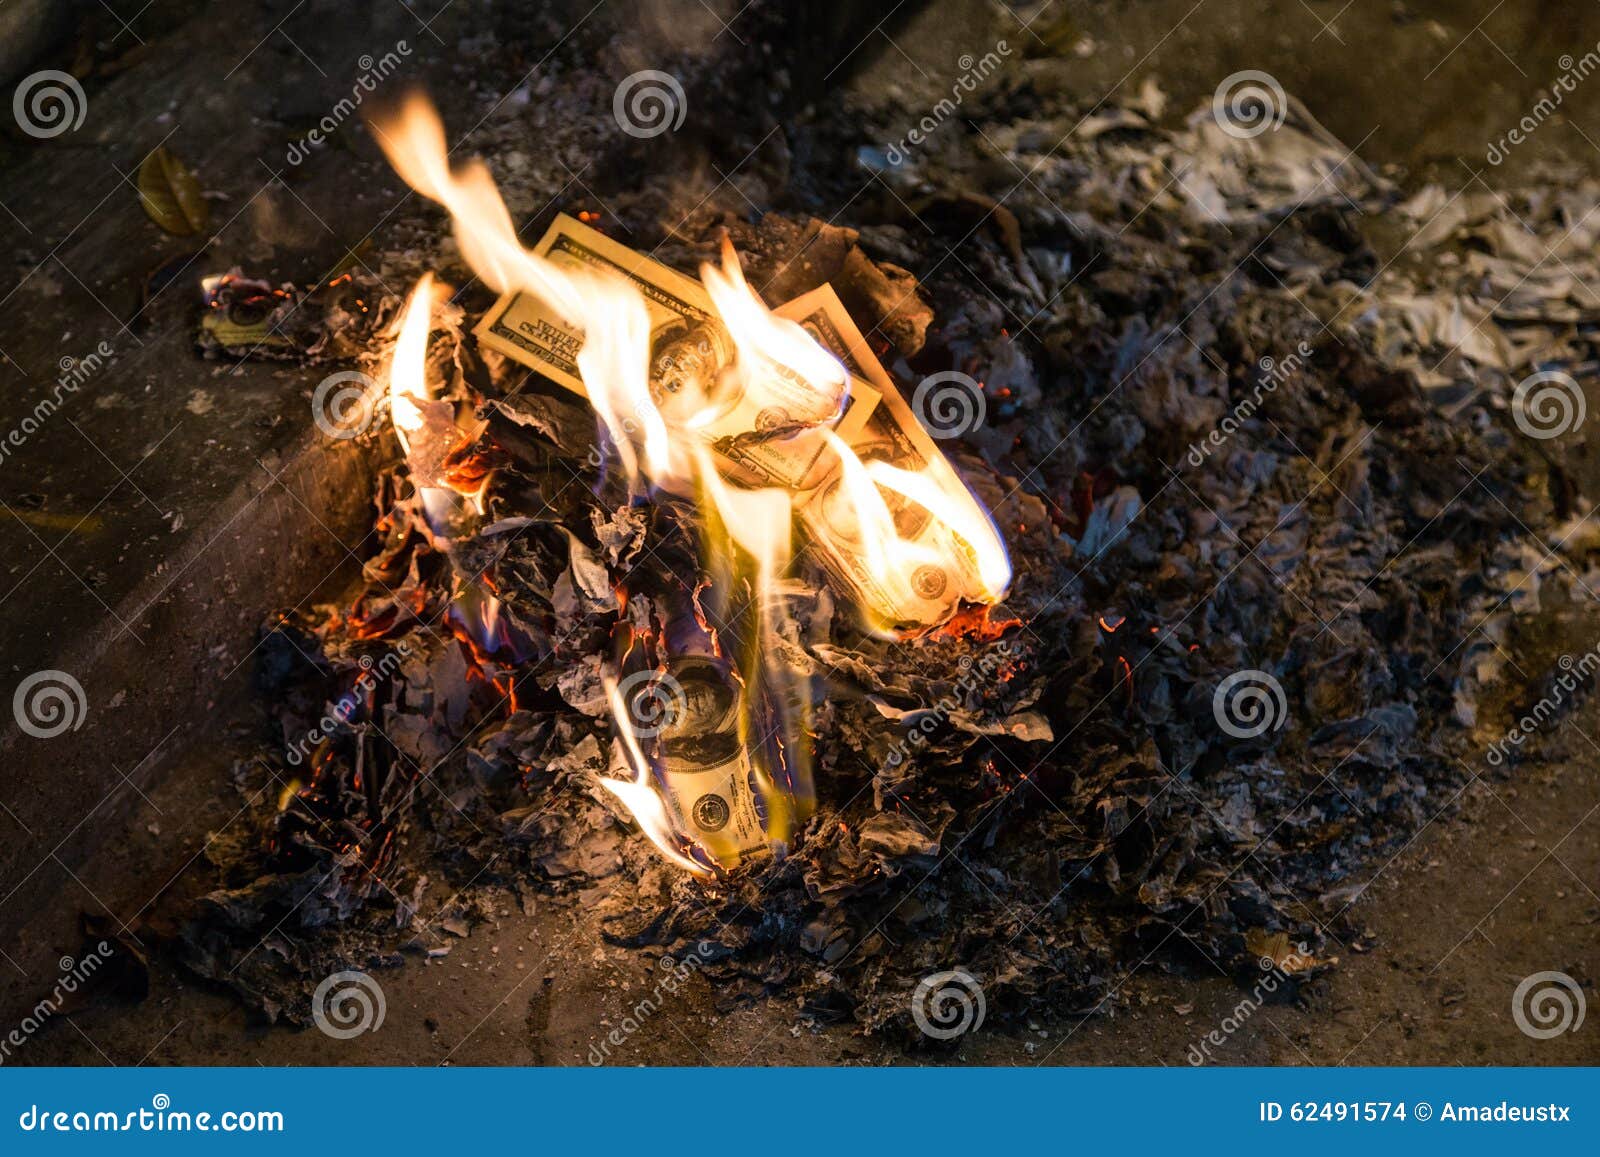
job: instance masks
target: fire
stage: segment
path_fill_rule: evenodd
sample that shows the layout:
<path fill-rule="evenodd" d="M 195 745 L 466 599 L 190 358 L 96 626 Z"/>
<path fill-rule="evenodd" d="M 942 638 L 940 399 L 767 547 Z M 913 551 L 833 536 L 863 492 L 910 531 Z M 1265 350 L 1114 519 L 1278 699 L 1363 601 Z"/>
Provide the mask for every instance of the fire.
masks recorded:
<path fill-rule="evenodd" d="M 391 419 L 403 452 L 410 453 L 410 436 L 423 428 L 426 419 L 419 403 L 430 399 L 425 376 L 426 350 L 433 304 L 433 280 L 431 274 L 423 274 L 412 291 L 400 320 L 398 335 L 389 371 L 389 395 Z"/>
<path fill-rule="evenodd" d="M 427 273 L 415 285 L 398 322 L 396 340 L 387 371 L 391 423 L 409 464 L 427 527 L 435 546 L 449 556 L 452 539 L 475 527 L 483 514 L 483 502 L 491 472 L 480 463 L 459 461 L 455 454 L 471 433 L 458 428 L 452 404 L 434 398 L 426 377 L 427 349 L 434 307 L 443 290 Z M 494 655 L 504 653 L 514 662 L 526 657 L 533 649 L 498 597 L 482 582 L 459 582 L 449 607 L 449 619 L 480 668 L 493 665 Z M 516 703 L 514 684 L 488 677 L 504 694 L 514 711 Z"/>
<path fill-rule="evenodd" d="M 896 492 L 922 506 L 947 527 L 974 555 L 984 588 L 978 601 L 993 603 L 1003 597 L 1011 581 L 1010 562 L 992 520 L 958 479 L 942 480 L 935 477 L 938 463 L 931 463 L 923 472 L 910 472 L 878 459 L 866 464 L 866 473 L 876 485 Z"/>
<path fill-rule="evenodd" d="M 626 806 L 644 833 L 669 861 L 697 875 L 711 877 L 713 870 L 688 856 L 680 849 L 680 839 L 661 798 L 652 784 L 652 763 L 646 757 L 628 720 L 630 716 L 615 679 L 608 675 L 603 680 L 609 707 L 618 725 L 619 735 L 627 763 L 634 777 L 626 780 L 603 778 L 599 782 Z"/>
<path fill-rule="evenodd" d="M 842 410 L 849 393 L 849 377 L 841 363 L 817 344 L 798 323 L 772 314 L 748 285 L 731 243 L 724 237 L 721 268 L 707 263 L 701 267 L 702 281 L 732 339 L 738 357 L 728 372 L 746 380 L 762 374 L 794 375 L 810 386 L 818 401 L 812 413 L 792 416 L 802 423 L 817 425 L 835 418 Z M 715 405 L 691 418 L 690 425 L 701 426 L 715 414 Z"/>
<path fill-rule="evenodd" d="M 650 397 L 648 375 L 650 320 L 643 300 L 627 283 L 601 273 L 564 270 L 524 249 L 510 215 L 485 164 L 475 159 L 454 170 L 450 165 L 442 124 L 427 99 L 413 94 L 392 122 L 373 124 L 382 147 L 397 172 L 414 189 L 444 206 L 451 214 L 461 256 L 484 282 L 499 292 L 522 289 L 546 301 L 571 327 L 583 329 L 587 337 L 577 360 L 586 382 L 597 383 L 590 398 L 610 433 L 630 476 L 638 474 L 635 432 L 643 443 L 643 469 L 665 486 L 675 477 L 666 424 Z"/>
<path fill-rule="evenodd" d="M 750 627 L 731 633 L 744 640 L 734 674 L 740 700 L 738 738 L 759 790 L 768 844 L 783 847 L 811 809 L 808 677 L 787 669 L 774 643 L 790 625 L 783 578 L 793 556 L 792 529 L 804 496 L 782 489 L 752 489 L 729 481 L 714 452 L 708 427 L 729 415 L 733 403 L 776 375 L 788 386 L 787 396 L 814 399 L 783 411 L 783 427 L 762 436 L 812 438 L 832 461 L 845 516 L 859 529 L 859 565 L 890 598 L 910 606 L 919 598 L 917 574 L 931 567 L 974 576 L 960 592 L 975 604 L 1001 599 L 1012 577 L 1004 546 L 986 512 L 937 450 L 917 471 L 862 457 L 830 428 L 850 403 L 851 375 L 799 323 L 773 314 L 747 283 L 733 247 L 725 241 L 720 264 L 702 266 L 701 279 L 734 350 L 712 382 L 687 373 L 679 394 L 653 396 L 651 386 L 651 318 L 640 291 L 618 276 L 588 267 L 555 264 L 526 249 L 486 166 L 478 159 L 452 167 L 440 119 L 425 99 L 413 96 L 393 118 L 372 126 L 389 160 L 409 185 L 449 210 L 462 257 L 480 278 L 498 292 L 521 291 L 535 296 L 584 339 L 576 358 L 585 390 L 637 496 L 654 486 L 698 497 L 707 516 L 704 539 L 714 607 Z M 709 875 L 716 860 L 685 828 L 662 794 L 661 744 L 641 743 L 616 679 L 607 674 L 604 685 L 627 778 L 602 779 L 668 861 L 698 875 Z M 397 434 L 416 468 L 418 445 L 433 421 L 423 370 L 433 289 L 424 277 L 406 310 L 391 371 L 391 411 Z M 920 506 L 938 531 L 907 538 L 897 526 L 897 513 Z M 891 636 L 898 624 L 871 620 L 869 627 Z"/>

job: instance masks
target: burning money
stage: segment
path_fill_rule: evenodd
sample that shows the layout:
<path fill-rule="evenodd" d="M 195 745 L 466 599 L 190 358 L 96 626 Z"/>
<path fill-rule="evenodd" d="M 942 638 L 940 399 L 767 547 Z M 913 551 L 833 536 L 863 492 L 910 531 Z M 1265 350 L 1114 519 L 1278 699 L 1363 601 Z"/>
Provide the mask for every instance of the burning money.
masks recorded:
<path fill-rule="evenodd" d="M 751 376 L 759 388 L 723 397 L 735 343 L 702 285 L 562 214 L 533 251 L 557 264 L 605 267 L 634 283 L 652 311 L 649 393 L 670 424 L 689 425 L 713 447 L 724 475 L 744 485 L 783 487 L 793 492 L 796 513 L 826 571 L 880 633 L 909 633 L 939 625 L 963 602 L 993 603 L 1010 581 L 1003 548 L 989 520 L 912 412 L 831 287 L 824 285 L 772 311 L 774 316 L 795 323 L 848 373 L 849 393 L 844 400 L 777 364 Z M 588 398 L 575 359 L 583 338 L 532 292 L 505 293 L 475 330 L 478 340 Z M 915 498 L 893 480 L 906 474 L 926 480 Z"/>
<path fill-rule="evenodd" d="M 741 376 L 726 372 L 736 361 L 735 341 L 704 286 L 562 214 L 532 251 L 558 267 L 596 269 L 626 280 L 645 302 L 650 315 L 649 370 L 650 401 L 670 426 L 689 427 L 715 448 L 728 475 L 745 485 L 800 489 L 817 484 L 826 446 L 819 430 L 826 427 L 849 437 L 861 430 L 879 398 L 875 388 L 859 378 L 813 383 L 775 362 L 762 374 Z M 558 313 L 532 293 L 516 291 L 503 295 L 475 330 L 478 340 L 592 401 L 579 373 L 577 358 L 584 334 L 563 322 Z M 624 416 L 624 425 L 638 425 L 638 415 Z M 802 321 L 781 309 L 777 316 Z"/>
<path fill-rule="evenodd" d="M 662 492 L 699 503 L 703 574 L 686 577 L 694 606 L 663 609 L 673 592 L 651 592 L 652 613 L 623 602 L 615 672 L 604 677 L 605 699 L 615 727 L 611 775 L 601 780 L 668 860 L 696 874 L 709 875 L 767 847 L 782 851 L 811 810 L 811 664 L 793 662 L 797 636 L 784 583 L 797 519 L 835 587 L 881 636 L 923 631 L 948 619 L 963 602 L 994 603 L 1010 584 L 1009 561 L 988 515 L 921 427 L 831 288 L 825 285 L 773 311 L 750 288 L 730 244 L 696 282 L 562 214 L 533 251 L 524 248 L 492 178 L 480 161 L 452 168 L 438 116 L 418 98 L 376 134 L 404 179 L 451 211 L 461 255 L 501 297 L 475 331 L 480 342 L 536 370 L 592 403 L 638 503 Z M 418 422 L 420 390 L 395 409 L 397 426 Z"/>
<path fill-rule="evenodd" d="M 694 858 L 699 849 L 715 864 L 732 865 L 767 846 L 768 840 L 762 797 L 739 721 L 745 709 L 744 694 L 728 663 L 711 656 L 678 659 L 665 671 L 645 671 L 623 679 L 614 692 L 626 733 L 613 741 L 610 777 L 600 782 L 621 797 L 616 785 L 627 783 L 651 784 L 667 806 L 664 813 L 673 833 L 702 873 L 709 866 Z M 641 768 L 648 768 L 653 774 L 641 776 Z"/>

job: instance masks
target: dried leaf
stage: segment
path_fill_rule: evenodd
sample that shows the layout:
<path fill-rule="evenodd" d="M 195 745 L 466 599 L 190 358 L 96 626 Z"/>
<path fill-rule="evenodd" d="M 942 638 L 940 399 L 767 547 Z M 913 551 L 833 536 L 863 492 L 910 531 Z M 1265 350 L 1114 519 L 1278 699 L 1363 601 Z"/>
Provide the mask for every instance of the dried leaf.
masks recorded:
<path fill-rule="evenodd" d="M 164 145 L 149 154 L 140 168 L 138 178 L 140 202 L 148 216 L 165 231 L 179 236 L 197 234 L 205 228 L 209 214 L 209 208 L 202 195 L 199 183 L 193 173 Z"/>

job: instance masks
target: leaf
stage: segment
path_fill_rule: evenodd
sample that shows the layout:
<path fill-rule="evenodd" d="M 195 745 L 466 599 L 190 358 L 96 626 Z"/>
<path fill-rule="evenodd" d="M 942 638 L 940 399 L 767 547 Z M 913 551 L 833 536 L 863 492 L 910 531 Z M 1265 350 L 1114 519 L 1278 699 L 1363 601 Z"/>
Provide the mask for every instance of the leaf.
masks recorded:
<path fill-rule="evenodd" d="M 166 146 L 160 146 L 148 155 L 140 167 L 138 177 L 140 202 L 148 216 L 165 231 L 177 235 L 192 235 L 205 229 L 209 214 L 209 206 L 203 198 L 198 179 Z"/>

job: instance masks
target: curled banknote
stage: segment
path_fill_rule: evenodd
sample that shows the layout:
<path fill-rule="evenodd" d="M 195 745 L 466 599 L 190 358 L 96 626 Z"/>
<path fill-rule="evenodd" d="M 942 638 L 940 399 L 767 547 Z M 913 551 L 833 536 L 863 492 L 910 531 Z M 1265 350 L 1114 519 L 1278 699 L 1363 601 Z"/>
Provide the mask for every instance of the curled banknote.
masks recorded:
<path fill-rule="evenodd" d="M 557 265 L 598 269 L 623 277 L 640 291 L 652 322 L 649 377 L 653 403 L 670 426 L 696 419 L 696 431 L 714 446 L 726 476 L 742 485 L 802 490 L 821 483 L 825 442 L 820 431 L 825 427 L 848 439 L 860 431 L 878 401 L 878 388 L 856 376 L 847 388 L 821 387 L 791 373 L 725 374 L 735 359 L 734 343 L 701 284 L 563 214 L 559 216 L 532 251 Z M 535 369 L 581 396 L 588 397 L 577 362 L 584 335 L 566 324 L 552 308 L 533 294 L 515 291 L 502 296 L 474 330 L 479 342 Z"/>
<path fill-rule="evenodd" d="M 924 506 L 886 488 L 879 488 L 910 561 L 903 572 L 885 573 L 869 564 L 863 530 L 838 463 L 824 459 L 825 477 L 798 505 L 798 514 L 814 552 L 835 583 L 865 611 L 870 621 L 886 629 L 909 632 L 934 626 L 948 618 L 962 601 L 987 601 L 972 549 Z M 926 432 L 830 286 L 824 286 L 774 311 L 797 320 L 855 376 L 869 381 L 878 389 L 880 400 L 860 429 L 838 433 L 862 463 L 881 461 L 905 471 L 929 476 L 940 492 L 964 496 L 966 488 L 931 437 Z"/>
<path fill-rule="evenodd" d="M 628 279 L 644 296 L 652 323 L 650 382 L 653 400 L 669 422 L 688 418 L 682 399 L 715 399 L 715 419 L 695 426 L 713 447 L 723 474 L 740 485 L 788 489 L 812 549 L 835 585 L 879 628 L 903 632 L 924 629 L 946 620 L 962 601 L 988 600 L 971 548 L 924 506 L 897 492 L 880 489 L 909 562 L 902 573 L 871 567 L 862 528 L 825 431 L 831 431 L 864 462 L 878 461 L 929 478 L 944 494 L 966 494 L 964 484 L 917 419 L 832 288 L 825 285 L 774 309 L 773 314 L 798 324 L 848 370 L 850 389 L 843 400 L 794 374 L 723 375 L 735 355 L 733 342 L 701 284 L 563 214 L 558 217 L 533 251 L 555 263 L 603 269 Z M 479 342 L 531 367 L 581 396 L 587 396 L 576 360 L 584 338 L 540 299 L 523 291 L 503 295 L 475 329 Z M 729 379 L 741 382 L 736 396 L 719 395 L 719 387 Z"/>
<path fill-rule="evenodd" d="M 742 732 L 741 719 L 745 710 L 744 691 L 728 663 L 714 656 L 691 655 L 672 659 L 664 671 L 650 671 L 621 681 L 626 721 L 651 767 L 652 779 L 678 837 L 702 849 L 723 867 L 731 867 L 768 845 L 768 834 L 760 787 Z M 613 742 L 611 778 L 622 779 L 633 776 L 621 737 Z"/>

